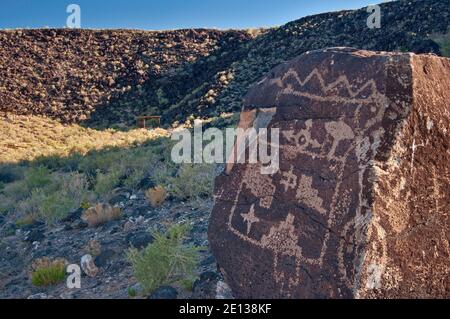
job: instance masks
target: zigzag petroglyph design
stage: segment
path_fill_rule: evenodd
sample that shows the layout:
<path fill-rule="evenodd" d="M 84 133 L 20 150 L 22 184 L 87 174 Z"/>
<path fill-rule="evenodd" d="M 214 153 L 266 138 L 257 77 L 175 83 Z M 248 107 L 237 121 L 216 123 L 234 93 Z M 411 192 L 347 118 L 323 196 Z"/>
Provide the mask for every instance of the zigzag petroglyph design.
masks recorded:
<path fill-rule="evenodd" d="M 277 101 L 281 95 L 288 95 L 301 96 L 318 101 L 331 101 L 335 102 L 364 104 L 371 103 L 377 98 L 379 94 L 374 80 L 370 80 L 365 83 L 355 90 L 353 88 L 346 75 L 341 75 L 334 81 L 328 84 L 327 85 L 323 77 L 317 68 L 312 71 L 304 80 L 301 80 L 297 72 L 291 68 L 280 78 L 270 79 L 269 83 L 277 86 L 281 89 L 277 97 Z M 320 83 L 321 94 L 315 94 L 302 90 L 295 90 L 291 84 L 286 83 L 289 78 L 294 79 L 296 84 L 302 88 L 303 88 L 315 79 Z M 357 97 L 367 90 L 371 93 L 366 98 L 359 98 Z M 349 97 L 346 97 L 339 94 L 338 89 L 343 88 L 347 93 Z"/>

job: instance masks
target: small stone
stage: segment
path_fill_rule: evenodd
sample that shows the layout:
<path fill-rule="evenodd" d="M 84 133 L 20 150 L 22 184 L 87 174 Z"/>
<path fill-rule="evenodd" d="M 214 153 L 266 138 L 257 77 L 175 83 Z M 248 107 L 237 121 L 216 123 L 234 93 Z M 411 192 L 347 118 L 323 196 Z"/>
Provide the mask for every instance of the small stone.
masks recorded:
<path fill-rule="evenodd" d="M 216 299 L 234 299 L 233 294 L 230 287 L 223 281 L 218 281 L 216 287 Z"/>
<path fill-rule="evenodd" d="M 44 231 L 39 229 L 35 229 L 37 230 L 33 230 L 26 236 L 25 241 L 28 242 L 32 243 L 35 242 L 39 242 L 45 239 Z"/>
<path fill-rule="evenodd" d="M 121 228 L 120 227 L 116 225 L 117 226 L 115 226 L 111 229 L 109 233 L 112 235 L 117 233 L 121 231 Z"/>
<path fill-rule="evenodd" d="M 97 256 L 101 254 L 102 250 L 101 249 L 101 245 L 97 240 L 93 239 L 89 241 L 85 248 L 85 252 L 93 256 Z"/>
<path fill-rule="evenodd" d="M 81 259 L 81 267 L 84 273 L 88 276 L 94 278 L 92 277 L 96 277 L 99 271 L 98 267 L 95 264 L 92 256 L 88 254 L 86 255 L 84 255 Z"/>
<path fill-rule="evenodd" d="M 97 265 L 99 267 L 103 267 L 107 266 L 111 259 L 115 256 L 116 252 L 114 250 L 110 249 L 106 249 L 98 255 L 95 259 L 95 265 Z"/>
<path fill-rule="evenodd" d="M 146 232 L 140 232 L 136 233 L 132 233 L 127 236 L 126 241 L 129 246 L 139 249 L 143 248 L 152 243 L 154 239 L 152 235 L 150 233 Z"/>
<path fill-rule="evenodd" d="M 154 291 L 148 299 L 167 299 L 165 300 L 173 299 L 177 299 L 178 295 L 178 294 L 177 290 L 170 286 L 162 286 Z"/>
<path fill-rule="evenodd" d="M 156 185 L 152 179 L 151 177 L 146 177 L 142 179 L 137 186 L 139 190 L 140 189 L 146 190 L 149 189 L 154 188 Z"/>
<path fill-rule="evenodd" d="M 71 227 L 74 229 L 84 229 L 88 227 L 88 225 L 85 221 L 81 220 L 79 220 L 71 224 Z"/>
<path fill-rule="evenodd" d="M 211 271 L 208 271 L 201 274 L 199 279 L 194 282 L 192 298 L 195 299 L 214 299 L 217 293 L 216 292 L 217 288 L 216 287 L 218 282 L 221 278 L 219 274 Z"/>
<path fill-rule="evenodd" d="M 127 232 L 131 230 L 135 227 L 135 223 L 133 221 L 129 220 L 127 221 L 126 221 L 123 227 L 123 229 L 126 233 Z"/>
<path fill-rule="evenodd" d="M 114 206 L 117 205 L 121 205 L 125 202 L 127 201 L 128 197 L 126 195 L 122 194 L 118 194 L 118 195 L 113 196 L 109 201 L 110 204 Z"/>
<path fill-rule="evenodd" d="M 66 217 L 61 220 L 61 222 L 66 223 L 71 223 L 76 221 L 80 219 L 84 209 L 80 208 L 69 213 Z"/>

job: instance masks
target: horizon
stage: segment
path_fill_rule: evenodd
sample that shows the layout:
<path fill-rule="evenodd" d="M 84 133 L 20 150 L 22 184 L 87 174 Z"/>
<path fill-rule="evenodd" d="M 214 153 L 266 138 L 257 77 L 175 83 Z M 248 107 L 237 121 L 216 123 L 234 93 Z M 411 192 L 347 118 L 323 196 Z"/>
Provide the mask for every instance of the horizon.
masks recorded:
<path fill-rule="evenodd" d="M 60 0 L 57 4 L 48 2 L 44 3 L 38 0 L 17 0 L 13 2 L 1 2 L 0 7 L 0 30 L 29 29 L 64 29 L 67 18 L 70 14 L 66 12 L 68 4 L 78 4 L 81 9 L 81 29 L 94 30 L 131 30 L 158 31 L 188 29 L 216 29 L 220 30 L 237 29 L 268 28 L 280 26 L 292 21 L 308 16 L 329 12 L 360 9 L 374 3 L 373 0 L 322 1 L 311 3 L 306 0 L 285 0 L 266 2 L 255 0 L 232 0 L 225 2 L 202 0 L 196 0 L 190 3 L 183 2 L 182 0 L 158 1 L 135 0 L 131 3 L 121 0 L 102 0 L 92 1 L 84 0 L 72 1 Z"/>

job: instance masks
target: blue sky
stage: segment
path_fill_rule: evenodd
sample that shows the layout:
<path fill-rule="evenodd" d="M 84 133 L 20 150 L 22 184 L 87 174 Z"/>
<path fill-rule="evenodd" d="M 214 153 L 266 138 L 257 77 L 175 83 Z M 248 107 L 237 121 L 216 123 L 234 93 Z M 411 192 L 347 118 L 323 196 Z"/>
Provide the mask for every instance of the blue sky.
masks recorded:
<path fill-rule="evenodd" d="M 11 28 L 19 28 L 64 27 L 67 19 L 66 7 L 70 4 L 78 4 L 81 8 L 81 28 L 118 28 L 156 30 L 201 27 L 226 29 L 231 28 L 241 28 L 264 27 L 280 25 L 307 15 L 343 9 L 352 9 L 359 8 L 382 1 L 379 0 L 254 0 L 125 0 L 0 0 L 0 29 Z"/>

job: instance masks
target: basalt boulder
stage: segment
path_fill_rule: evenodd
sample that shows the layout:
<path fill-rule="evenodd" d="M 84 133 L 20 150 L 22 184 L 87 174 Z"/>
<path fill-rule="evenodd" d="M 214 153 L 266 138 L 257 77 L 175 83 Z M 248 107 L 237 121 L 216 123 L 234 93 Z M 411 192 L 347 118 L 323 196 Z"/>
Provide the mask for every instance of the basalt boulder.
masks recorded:
<path fill-rule="evenodd" d="M 237 298 L 450 298 L 450 249 L 449 245 L 450 177 L 450 60 L 432 55 L 419 55 L 404 53 L 371 52 L 347 48 L 332 48 L 307 53 L 277 67 L 251 89 L 245 98 L 239 127 L 279 129 L 279 169 L 271 174 L 263 174 L 262 163 L 230 163 L 216 180 L 215 203 L 210 222 L 209 241 L 224 277 Z"/>

